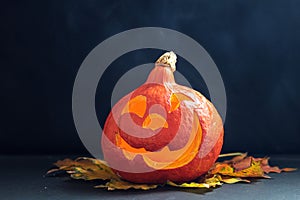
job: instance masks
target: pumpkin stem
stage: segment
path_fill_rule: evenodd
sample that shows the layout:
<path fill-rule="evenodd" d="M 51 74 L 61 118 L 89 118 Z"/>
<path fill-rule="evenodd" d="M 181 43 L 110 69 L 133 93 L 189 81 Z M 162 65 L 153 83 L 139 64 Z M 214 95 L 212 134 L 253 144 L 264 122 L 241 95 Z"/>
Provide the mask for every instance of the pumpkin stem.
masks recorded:
<path fill-rule="evenodd" d="M 172 72 L 176 71 L 176 64 L 175 66 L 177 59 L 177 58 L 176 54 L 172 51 L 168 52 L 167 52 L 162 55 L 155 63 L 158 65 L 169 66 L 171 68 Z"/>

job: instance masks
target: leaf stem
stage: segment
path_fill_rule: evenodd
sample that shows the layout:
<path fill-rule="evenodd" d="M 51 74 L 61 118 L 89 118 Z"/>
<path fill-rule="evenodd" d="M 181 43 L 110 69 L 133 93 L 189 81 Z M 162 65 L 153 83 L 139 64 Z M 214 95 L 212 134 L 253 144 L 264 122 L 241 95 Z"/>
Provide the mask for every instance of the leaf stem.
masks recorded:
<path fill-rule="evenodd" d="M 238 152 L 234 152 L 236 153 L 229 153 L 221 154 L 217 157 L 221 158 L 224 157 L 239 156 L 243 154 L 244 153 Z"/>

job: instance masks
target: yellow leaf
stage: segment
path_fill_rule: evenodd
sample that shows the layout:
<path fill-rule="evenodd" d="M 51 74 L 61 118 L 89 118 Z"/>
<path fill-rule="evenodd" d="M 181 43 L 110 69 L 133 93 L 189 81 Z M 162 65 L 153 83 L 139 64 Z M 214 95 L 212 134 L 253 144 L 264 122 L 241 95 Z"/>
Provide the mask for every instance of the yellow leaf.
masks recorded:
<path fill-rule="evenodd" d="M 75 179 L 93 180 L 97 179 L 106 180 L 115 179 L 119 179 L 119 178 L 104 161 L 90 158 L 80 157 L 79 159 L 78 157 L 75 161 L 68 159 L 67 159 L 60 161 L 56 161 L 55 165 L 60 168 L 57 170 L 65 170 L 67 173 L 71 174 L 71 177 Z M 54 169 L 55 170 L 50 170 L 47 172 L 48 174 L 56 171 L 58 171 Z"/>
<path fill-rule="evenodd" d="M 99 185 L 94 187 L 97 188 L 106 188 L 108 190 L 114 190 L 118 189 L 119 190 L 136 189 L 147 190 L 157 188 L 158 185 L 150 184 L 140 184 L 132 183 L 120 180 L 116 180 L 112 179 L 104 185 Z"/>
<path fill-rule="evenodd" d="M 221 182 L 222 179 L 220 175 L 213 175 L 212 177 L 208 177 L 212 175 L 210 175 L 208 176 L 206 176 L 203 182 L 210 185 L 210 187 L 215 187 L 223 184 Z"/>
<path fill-rule="evenodd" d="M 197 183 L 193 182 L 189 183 L 177 184 L 173 182 L 169 181 L 168 180 L 167 185 L 168 185 L 176 187 L 180 187 L 191 188 L 209 188 L 210 186 L 209 184 L 203 183 Z"/>
<path fill-rule="evenodd" d="M 192 188 L 207 188 L 214 187 L 222 185 L 222 183 L 221 183 L 218 175 L 216 175 L 211 178 L 206 179 L 205 178 L 203 183 L 198 183 L 194 182 L 188 183 L 177 184 L 171 181 L 167 181 L 167 184 L 171 186 L 177 187 Z"/>
<path fill-rule="evenodd" d="M 112 170 L 107 164 L 106 162 L 101 160 L 89 158 L 83 157 L 81 157 L 76 159 L 76 161 L 80 163 L 83 162 L 90 163 L 83 167 L 83 168 L 89 171 L 93 171 L 95 175 L 99 176 L 99 178 L 104 180 L 104 178 L 107 179 L 119 179 L 119 178 Z M 100 175 L 104 177 L 102 178 L 100 178 Z M 95 179 L 99 179 L 97 178 L 92 178 Z"/>
<path fill-rule="evenodd" d="M 245 179 L 237 178 L 223 178 L 223 176 L 221 181 L 228 184 L 232 184 L 240 182 L 243 182 L 250 183 L 250 181 Z"/>

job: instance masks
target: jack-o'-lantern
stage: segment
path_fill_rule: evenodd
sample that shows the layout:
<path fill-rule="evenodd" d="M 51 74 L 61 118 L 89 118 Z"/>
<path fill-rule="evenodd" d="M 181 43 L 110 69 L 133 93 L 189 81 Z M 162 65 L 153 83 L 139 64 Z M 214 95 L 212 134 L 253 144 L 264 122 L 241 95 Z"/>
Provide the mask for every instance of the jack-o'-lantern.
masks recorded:
<path fill-rule="evenodd" d="M 135 90 L 124 97 L 113 107 L 105 123 L 102 136 L 102 149 L 104 154 L 104 158 L 115 172 L 122 178 L 129 181 L 139 183 L 163 183 L 168 180 L 173 181 L 178 183 L 192 180 L 207 172 L 216 160 L 221 150 L 223 142 L 223 126 L 221 118 L 212 103 L 208 100 L 200 93 L 192 89 L 175 83 L 173 73 L 176 69 L 175 65 L 177 57 L 173 52 L 167 52 L 156 61 L 154 69 L 150 73 L 146 82 Z"/>

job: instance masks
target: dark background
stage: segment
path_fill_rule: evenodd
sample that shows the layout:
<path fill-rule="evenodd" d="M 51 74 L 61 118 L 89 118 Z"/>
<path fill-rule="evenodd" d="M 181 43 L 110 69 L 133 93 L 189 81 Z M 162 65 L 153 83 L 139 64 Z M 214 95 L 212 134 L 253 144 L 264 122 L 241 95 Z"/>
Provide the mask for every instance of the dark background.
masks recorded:
<path fill-rule="evenodd" d="M 72 89 L 76 74 L 83 60 L 93 48 L 108 37 L 128 29 L 149 26 L 170 28 L 188 35 L 201 44 L 211 56 L 217 65 L 222 76 L 226 88 L 228 105 L 223 152 L 246 151 L 251 153 L 274 154 L 300 153 L 300 96 L 299 92 L 300 80 L 300 0 L 276 0 L 254 1 L 250 0 L 202 1 L 91 1 L 67 0 L 65 1 L 2 1 L 0 8 L 1 23 L 0 40 L 1 75 L 0 82 L 1 97 L 0 154 L 55 154 L 66 153 L 83 154 L 87 153 L 76 132 L 72 116 Z M 132 66 L 154 61 L 162 52 L 158 50 L 140 50 L 123 55 L 112 64 L 100 81 L 106 88 L 103 94 L 97 93 L 96 102 L 99 120 L 102 125 L 110 109 L 108 100 L 114 84 L 122 74 Z M 188 63 L 179 58 L 178 70 L 185 75 L 196 89 L 207 95 L 207 91 L 200 76 L 195 74 L 187 67 Z M 121 64 L 126 70 L 118 73 L 113 69 Z"/>

